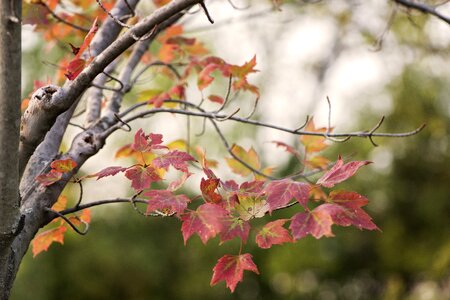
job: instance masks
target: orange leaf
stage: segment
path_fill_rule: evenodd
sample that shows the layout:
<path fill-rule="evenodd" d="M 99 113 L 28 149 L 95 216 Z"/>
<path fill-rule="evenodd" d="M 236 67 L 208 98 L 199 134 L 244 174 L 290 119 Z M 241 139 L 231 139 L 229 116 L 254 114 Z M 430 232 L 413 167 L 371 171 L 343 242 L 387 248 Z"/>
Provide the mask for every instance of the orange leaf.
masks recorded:
<path fill-rule="evenodd" d="M 37 235 L 33 240 L 31 244 L 32 245 L 32 249 L 33 257 L 36 257 L 39 253 L 43 251 L 47 251 L 49 247 L 53 242 L 57 242 L 61 244 L 65 243 L 64 242 L 64 233 L 65 233 L 67 229 L 66 227 L 62 225 L 56 228 L 48 230 Z"/>

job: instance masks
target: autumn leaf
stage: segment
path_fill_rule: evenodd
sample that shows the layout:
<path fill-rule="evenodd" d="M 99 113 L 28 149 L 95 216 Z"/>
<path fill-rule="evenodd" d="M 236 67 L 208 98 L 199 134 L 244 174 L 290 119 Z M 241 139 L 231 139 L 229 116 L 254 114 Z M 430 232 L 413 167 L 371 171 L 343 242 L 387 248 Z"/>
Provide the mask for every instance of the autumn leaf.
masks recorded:
<path fill-rule="evenodd" d="M 150 166 L 144 167 L 139 165 L 126 169 L 125 176 L 132 181 L 131 185 L 136 191 L 140 191 L 144 189 L 149 188 L 152 182 L 156 182 L 162 180 L 154 167 Z"/>
<path fill-rule="evenodd" d="M 216 203 L 216 204 L 222 202 L 222 196 L 218 193 L 216 191 L 217 187 L 219 186 L 220 180 L 216 178 L 210 178 L 206 179 L 202 178 L 200 184 L 200 189 L 202 193 L 203 197 L 207 202 Z"/>
<path fill-rule="evenodd" d="M 47 251 L 50 245 L 54 242 L 56 242 L 62 244 L 64 243 L 64 233 L 65 233 L 67 229 L 66 227 L 62 225 L 56 228 L 45 231 L 37 235 L 36 236 L 31 243 L 32 247 L 33 258 L 34 257 L 35 257 L 40 253 L 43 251 Z"/>
<path fill-rule="evenodd" d="M 51 163 L 51 168 L 57 171 L 62 173 L 66 173 L 72 171 L 77 165 L 77 163 L 71 159 L 69 158 L 70 159 L 60 160 L 56 160 Z"/>
<path fill-rule="evenodd" d="M 272 141 L 272 143 L 273 143 L 278 147 L 280 147 L 286 149 L 284 150 L 292 154 L 300 161 L 302 161 L 300 152 L 293 147 L 283 142 L 279 141 Z"/>
<path fill-rule="evenodd" d="M 334 236 L 332 232 L 331 227 L 333 223 L 332 219 L 329 213 L 325 210 L 320 209 L 321 206 L 319 206 L 311 212 L 306 212 L 298 213 L 291 218 L 291 222 L 290 227 L 293 237 L 297 240 L 302 238 L 309 234 L 313 236 L 317 239 L 321 238 L 323 236 L 330 237 Z"/>
<path fill-rule="evenodd" d="M 133 144 L 131 144 L 131 148 L 135 151 L 142 152 L 149 152 L 155 149 L 165 149 L 168 147 L 161 145 L 163 141 L 163 136 L 160 134 L 155 134 L 151 133 L 147 136 L 142 129 L 139 129 L 136 133 L 135 135 Z"/>
<path fill-rule="evenodd" d="M 109 176 L 113 176 L 121 172 L 123 172 L 127 170 L 128 169 L 120 166 L 111 166 L 106 168 L 105 168 L 98 172 L 87 176 L 88 177 L 97 177 L 97 180 Z"/>
<path fill-rule="evenodd" d="M 160 156 L 153 160 L 153 165 L 157 168 L 161 168 L 167 170 L 168 170 L 169 166 L 173 166 L 176 169 L 186 173 L 189 173 L 188 166 L 187 162 L 191 161 L 195 161 L 195 158 L 194 158 L 189 154 L 185 152 L 184 152 L 176 150 L 169 152 Z"/>
<path fill-rule="evenodd" d="M 235 289 L 237 284 L 243 280 L 243 276 L 244 270 L 252 271 L 257 274 L 259 274 L 257 267 L 253 262 L 251 254 L 245 253 L 246 254 L 235 255 L 237 256 L 229 255 L 225 255 L 219 259 L 217 263 L 213 269 L 213 276 L 210 285 L 212 286 L 219 282 L 223 280 L 225 281 L 228 288 L 232 291 L 233 293 Z"/>
<path fill-rule="evenodd" d="M 237 237 L 241 239 L 243 243 L 246 243 L 250 230 L 250 226 L 249 222 L 245 221 L 238 217 L 230 216 L 224 221 L 224 228 L 220 233 L 220 237 L 221 243 L 234 238 Z"/>
<path fill-rule="evenodd" d="M 175 213 L 179 215 L 182 214 L 187 207 L 187 204 L 191 201 L 188 197 L 184 195 L 174 195 L 171 191 L 165 190 L 152 190 L 144 193 L 144 196 L 149 198 L 148 204 L 146 213 L 148 214 L 153 212 L 157 210 L 170 214 Z"/>
<path fill-rule="evenodd" d="M 51 209 L 58 212 L 65 209 L 67 205 L 67 197 L 60 195 L 56 203 L 53 205 Z"/>
<path fill-rule="evenodd" d="M 309 197 L 310 188 L 309 184 L 293 181 L 290 179 L 283 179 L 281 180 L 276 180 L 269 183 L 265 189 L 267 196 L 267 201 L 269 206 L 269 210 L 270 214 L 273 210 L 275 210 L 286 205 L 293 199 L 297 200 L 305 208 Z"/>
<path fill-rule="evenodd" d="M 197 210 L 189 212 L 181 216 L 182 224 L 182 232 L 185 244 L 190 237 L 195 233 L 197 233 L 201 239 L 204 244 L 211 238 L 215 236 L 224 229 L 224 223 L 227 218 L 228 212 L 223 208 L 219 205 L 210 203 L 205 203 L 197 208 Z"/>
<path fill-rule="evenodd" d="M 328 147 L 325 137 L 321 136 L 306 135 L 302 135 L 300 138 L 301 143 L 304 145 L 306 153 L 310 153 L 319 152 L 323 150 Z M 312 117 L 308 122 L 304 130 L 309 132 L 326 133 L 327 129 L 323 127 L 321 128 L 316 128 L 314 123 L 314 119 Z M 332 128 L 331 127 L 330 132 L 332 132 Z"/>
<path fill-rule="evenodd" d="M 246 221 L 255 218 L 261 218 L 265 216 L 269 209 L 269 207 L 266 200 L 262 199 L 262 197 L 248 196 L 239 196 L 236 201 L 234 209 L 239 214 L 240 218 Z"/>
<path fill-rule="evenodd" d="M 330 194 L 329 203 L 323 205 L 329 212 L 334 224 L 342 226 L 348 226 L 352 225 L 361 229 L 374 230 L 379 228 L 373 223 L 371 218 L 361 207 L 366 205 L 368 202 L 367 198 L 355 192 L 341 191 L 332 191 Z"/>
<path fill-rule="evenodd" d="M 69 80 L 73 80 L 82 72 L 86 65 L 87 61 L 81 58 L 81 55 L 88 49 L 93 38 L 98 29 L 98 22 L 97 24 L 98 19 L 96 17 L 93 24 L 85 38 L 81 46 L 77 49 L 77 53 L 73 59 L 69 63 L 66 68 L 66 76 Z"/>
<path fill-rule="evenodd" d="M 330 188 L 336 184 L 344 181 L 355 174 L 358 169 L 363 166 L 372 163 L 369 161 L 355 161 L 344 164 L 344 163 L 340 156 L 339 157 L 334 166 L 320 178 L 317 182 L 317 184 Z"/>
<path fill-rule="evenodd" d="M 52 169 L 49 173 L 43 174 L 40 175 L 36 177 L 36 180 L 44 186 L 49 186 L 59 181 L 62 177 L 63 173 L 57 171 Z"/>
<path fill-rule="evenodd" d="M 231 149 L 233 154 L 243 161 L 255 170 L 260 170 L 261 166 L 259 158 L 256 152 L 252 147 L 247 151 L 243 148 L 235 144 Z M 248 176 L 253 172 L 250 169 L 237 160 L 233 158 L 226 158 L 226 162 L 233 172 L 242 176 Z"/>
<path fill-rule="evenodd" d="M 285 219 L 280 219 L 275 221 L 267 223 L 258 233 L 256 236 L 256 242 L 259 247 L 264 249 L 268 249 L 273 245 L 287 243 L 292 242 L 293 240 L 288 230 L 282 226 L 289 220 Z"/>

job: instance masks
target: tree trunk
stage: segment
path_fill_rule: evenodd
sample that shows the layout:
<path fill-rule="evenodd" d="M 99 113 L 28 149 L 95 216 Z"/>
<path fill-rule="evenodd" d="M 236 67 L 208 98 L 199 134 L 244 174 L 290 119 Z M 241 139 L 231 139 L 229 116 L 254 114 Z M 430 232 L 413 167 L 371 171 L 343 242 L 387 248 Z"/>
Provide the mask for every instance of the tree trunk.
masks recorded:
<path fill-rule="evenodd" d="M 0 5 L 0 147 L 0 265 L 0 299 L 8 299 L 9 294 L 16 271 L 11 260 L 12 244 L 20 228 L 20 202 L 18 190 L 19 183 L 18 160 L 19 131 L 20 119 L 21 83 L 21 0 L 1 0 Z"/>

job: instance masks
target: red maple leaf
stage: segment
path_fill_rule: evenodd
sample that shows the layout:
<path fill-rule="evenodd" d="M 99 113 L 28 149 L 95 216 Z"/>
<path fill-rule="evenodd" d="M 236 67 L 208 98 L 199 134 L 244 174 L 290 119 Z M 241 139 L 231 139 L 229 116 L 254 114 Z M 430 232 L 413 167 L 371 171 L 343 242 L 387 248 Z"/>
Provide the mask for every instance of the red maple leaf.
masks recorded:
<path fill-rule="evenodd" d="M 132 149 L 139 152 L 149 152 L 154 149 L 165 149 L 168 147 L 161 145 L 163 136 L 160 134 L 154 134 L 150 133 L 149 135 L 146 135 L 142 129 L 139 129 L 136 133 L 135 135 L 133 144 L 131 146 Z"/>
<path fill-rule="evenodd" d="M 295 215 L 291 218 L 291 222 L 290 227 L 293 237 L 297 240 L 302 238 L 309 234 L 313 236 L 317 239 L 321 238 L 323 236 L 329 237 L 334 236 L 332 232 L 331 227 L 333 223 L 332 219 L 329 213 L 325 210 L 322 210 L 319 205 L 317 208 L 310 212 L 299 213 Z"/>
<path fill-rule="evenodd" d="M 267 223 L 258 233 L 256 236 L 256 242 L 260 248 L 267 249 L 276 244 L 280 244 L 288 242 L 292 242 L 293 240 L 288 230 L 282 226 L 289 220 L 285 219 L 280 219 L 275 221 Z"/>
<path fill-rule="evenodd" d="M 155 168 L 151 166 L 144 167 L 140 165 L 138 165 L 128 169 L 125 173 L 125 176 L 132 181 L 131 185 L 135 190 L 140 191 L 144 189 L 149 188 L 152 182 L 156 182 L 162 180 L 158 173 L 157 173 Z"/>
<path fill-rule="evenodd" d="M 317 183 L 325 187 L 331 188 L 336 184 L 341 182 L 345 180 L 354 175 L 359 168 L 372 162 L 368 161 L 355 161 L 349 162 L 345 164 L 344 163 L 340 156 L 339 156 L 337 161 L 335 165 L 318 180 Z"/>
<path fill-rule="evenodd" d="M 355 192 L 339 191 L 331 191 L 329 200 L 331 203 L 322 205 L 329 213 L 335 225 L 348 226 L 352 225 L 357 227 L 360 229 L 374 230 L 379 228 L 373 223 L 371 218 L 361 207 L 367 204 L 369 200 Z"/>
<path fill-rule="evenodd" d="M 220 180 L 216 178 L 210 178 L 206 179 L 202 178 L 200 184 L 200 189 L 202 193 L 204 199 L 208 202 L 216 203 L 220 203 L 222 201 L 222 197 L 218 192 L 217 194 L 216 190 L 220 182 Z"/>
<path fill-rule="evenodd" d="M 113 176 L 121 172 L 123 172 L 127 170 L 128 169 L 120 166 L 111 166 L 106 168 L 105 168 L 94 174 L 86 176 L 89 177 L 97 177 L 97 180 L 101 179 L 101 178 L 109 176 Z"/>
<path fill-rule="evenodd" d="M 253 262 L 251 254 L 246 253 L 234 256 L 232 255 L 225 255 L 219 259 L 217 263 L 213 269 L 213 276 L 209 285 L 213 286 L 220 281 L 224 280 L 228 288 L 233 292 L 234 292 L 237 283 L 243 281 L 243 276 L 244 270 L 248 270 L 259 274 L 258 268 Z"/>
<path fill-rule="evenodd" d="M 270 214 L 273 210 L 282 207 L 289 203 L 290 200 L 294 198 L 296 200 L 304 207 L 306 207 L 310 190 L 310 186 L 305 183 L 293 181 L 289 179 L 283 179 L 270 182 L 265 189 L 267 196 L 267 201 L 269 205 L 269 210 Z"/>
<path fill-rule="evenodd" d="M 150 190 L 152 191 L 145 192 L 144 196 L 148 197 L 149 199 L 146 212 L 149 213 L 153 212 L 156 210 L 167 212 L 169 214 L 175 213 L 179 215 L 187 208 L 187 204 L 191 201 L 188 197 L 184 195 L 174 195 L 171 191 L 165 190 Z"/>
<path fill-rule="evenodd" d="M 166 170 L 168 170 L 169 166 L 171 165 L 176 169 L 186 173 L 189 173 L 188 169 L 188 165 L 187 162 L 190 161 L 194 161 L 196 160 L 192 156 L 185 152 L 184 152 L 176 150 L 164 154 L 153 160 L 153 165 L 157 168 L 162 168 Z"/>
<path fill-rule="evenodd" d="M 224 228 L 220 233 L 220 237 L 221 243 L 226 242 L 224 241 L 230 240 L 236 237 L 239 237 L 242 241 L 244 244 L 247 241 L 250 229 L 250 225 L 249 222 L 243 220 L 238 217 L 229 216 L 225 221 L 224 224 Z"/>
<path fill-rule="evenodd" d="M 206 203 L 198 207 L 196 211 L 192 211 L 185 214 L 181 216 L 182 222 L 182 228 L 181 228 L 185 244 L 190 237 L 195 233 L 197 233 L 201 239 L 204 244 L 211 238 L 215 236 L 222 231 L 224 227 L 224 223 L 227 218 L 228 212 L 223 208 L 219 205 L 214 204 L 210 203 Z"/>

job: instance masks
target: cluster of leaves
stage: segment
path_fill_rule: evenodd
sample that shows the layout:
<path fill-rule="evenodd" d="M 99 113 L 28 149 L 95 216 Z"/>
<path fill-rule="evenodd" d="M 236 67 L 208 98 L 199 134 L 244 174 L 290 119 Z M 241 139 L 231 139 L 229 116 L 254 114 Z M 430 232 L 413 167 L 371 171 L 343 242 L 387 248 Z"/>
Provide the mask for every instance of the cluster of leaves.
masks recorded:
<path fill-rule="evenodd" d="M 266 249 L 276 245 L 293 242 L 310 235 L 316 238 L 333 236 L 332 226 L 354 226 L 360 229 L 377 230 L 370 217 L 362 208 L 368 202 L 365 197 L 351 191 L 330 191 L 326 190 L 354 175 L 359 168 L 369 163 L 368 161 L 356 161 L 345 163 L 340 157 L 328 171 L 314 183 L 295 181 L 299 176 L 270 181 L 274 168 L 262 166 L 260 158 L 254 148 L 246 149 L 238 145 L 233 145 L 230 150 L 232 157 L 225 159 L 231 172 L 240 176 L 242 180 L 225 180 L 213 171 L 216 162 L 207 159 L 204 151 L 197 149 L 195 157 L 183 149 L 183 142 L 175 142 L 164 146 L 162 134 L 146 133 L 141 128 L 135 134 L 133 142 L 120 148 L 115 157 L 134 157 L 135 163 L 129 166 L 109 166 L 98 172 L 75 180 L 80 182 L 89 178 L 101 179 L 122 174 L 130 181 L 130 186 L 135 192 L 130 202 L 138 198 L 147 204 L 145 214 L 177 217 L 180 221 L 184 244 L 194 235 L 198 235 L 204 244 L 217 235 L 221 243 L 238 238 L 242 243 L 238 254 L 222 256 L 214 267 L 211 285 L 224 280 L 232 292 L 243 278 L 244 270 L 260 273 L 250 253 L 242 253 L 242 245 L 248 241 L 251 229 L 255 232 L 255 243 L 261 248 Z M 143 64 L 161 66 L 157 75 L 165 78 L 165 86 L 149 87 L 139 92 L 137 101 L 148 104 L 154 108 L 165 106 L 182 108 L 189 79 L 194 75 L 197 87 L 203 98 L 224 107 L 231 92 L 249 91 L 258 99 L 260 95 L 257 87 L 249 82 L 247 77 L 256 72 L 256 56 L 241 65 L 232 64 L 210 54 L 203 44 L 196 39 L 183 36 L 183 28 L 179 25 L 174 25 L 158 36 L 142 60 Z M 303 167 L 297 175 L 302 175 L 308 170 L 327 170 L 332 163 L 320 154 L 327 146 L 323 133 L 331 132 L 331 128 L 316 128 L 312 119 L 304 127 L 310 132 L 317 132 L 319 136 L 301 136 L 299 140 L 303 147 L 294 146 L 278 141 L 274 143 L 296 157 Z M 81 47 L 70 46 L 75 57 L 61 61 L 61 70 L 69 80 L 75 79 L 91 61 L 89 47 L 98 27 L 98 23 L 107 16 L 88 0 L 77 0 L 77 5 L 91 12 L 93 17 L 85 22 L 90 25 L 90 30 L 78 35 L 75 44 Z M 25 21 L 31 23 L 52 24 L 43 28 L 53 33 L 52 40 L 64 38 L 56 35 L 66 30 L 58 30 L 59 26 L 68 26 L 54 20 L 54 10 L 61 5 L 58 0 L 28 0 L 25 5 Z M 87 209 L 81 215 L 63 219 L 57 218 L 52 222 L 58 226 L 37 235 L 32 245 L 34 255 L 46 250 L 52 242 L 62 243 L 68 225 L 88 224 L 91 218 Z M 77 169 L 76 163 L 70 159 L 53 161 L 50 171 L 37 177 L 37 181 L 45 187 L 60 181 L 64 174 L 72 177 Z M 202 171 L 202 177 L 199 183 L 199 197 L 191 198 L 179 191 L 191 174 L 192 164 Z M 210 93 L 211 84 L 219 77 L 230 82 L 226 97 Z M 276 219 L 274 212 L 292 206 L 298 207 L 299 211 L 287 219 Z M 271 214 L 273 220 L 260 227 L 252 225 L 252 220 L 262 218 Z M 62 197 L 52 209 L 58 213 L 66 208 L 66 199 Z M 180 176 L 167 183 L 166 175 L 171 168 Z M 153 0 L 155 6 L 161 6 L 171 1 Z M 65 20 L 77 22 L 76 16 L 73 20 L 65 16 Z M 277 6 L 284 1 L 271 1 Z"/>
<path fill-rule="evenodd" d="M 135 135 L 133 143 L 123 146 L 117 153 L 119 157 L 134 157 L 137 163 L 127 167 L 111 166 L 86 177 L 100 179 L 122 173 L 131 181 L 130 185 L 135 191 L 135 196 L 141 196 L 147 203 L 146 213 L 178 217 L 181 222 L 181 230 L 185 244 L 196 233 L 205 245 L 212 238 L 218 235 L 221 243 L 237 238 L 244 244 L 248 241 L 252 219 L 261 218 L 278 210 L 297 205 L 303 210 L 295 214 L 289 219 L 278 219 L 269 222 L 261 228 L 254 228 L 256 232 L 255 242 L 261 248 L 266 249 L 276 245 L 293 242 L 309 235 L 317 238 L 333 236 L 332 225 L 349 226 L 371 230 L 378 229 L 370 217 L 362 208 L 369 202 L 365 197 L 354 192 L 341 190 L 324 193 L 321 187 L 330 188 L 354 175 L 359 168 L 369 163 L 368 161 L 354 161 L 346 163 L 339 157 L 333 167 L 319 178 L 315 184 L 296 181 L 289 178 L 270 181 L 257 176 L 233 158 L 228 158 L 227 162 L 231 171 L 245 178 L 253 175 L 253 180 L 238 183 L 234 180 L 221 180 L 210 167 L 210 163 L 202 151 L 197 151 L 198 160 L 186 152 L 163 145 L 163 137 L 159 134 L 147 134 L 140 128 Z M 224 255 L 216 264 L 211 284 L 224 280 L 232 292 L 243 277 L 243 271 L 248 270 L 259 273 L 250 253 L 240 253 L 236 255 Z M 192 200 L 187 195 L 177 193 L 179 189 L 192 174 L 189 170 L 189 163 L 198 163 L 204 175 L 200 182 L 201 202 L 194 208 L 188 207 Z M 33 250 L 35 254 L 47 249 L 50 241 L 62 242 L 62 236 L 65 230 L 61 226 L 37 237 L 39 246 L 34 246 Z M 239 146 L 235 146 L 237 156 L 258 170 L 260 167 L 259 157 L 254 149 L 246 151 Z M 167 184 L 167 189 L 156 189 L 153 182 L 163 182 L 165 174 L 171 167 L 182 173 L 181 177 Z M 305 149 L 318 149 L 318 144 L 323 143 L 322 137 L 314 142 L 304 142 Z M 69 164 L 70 160 L 53 162 L 55 168 L 50 174 Z M 285 148 L 291 153 L 294 149 L 296 155 L 301 154 L 290 146 Z M 47 186 L 52 179 L 40 180 Z"/>

